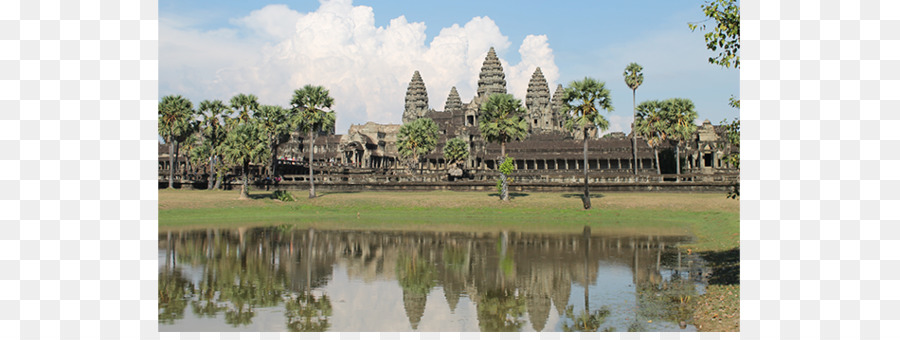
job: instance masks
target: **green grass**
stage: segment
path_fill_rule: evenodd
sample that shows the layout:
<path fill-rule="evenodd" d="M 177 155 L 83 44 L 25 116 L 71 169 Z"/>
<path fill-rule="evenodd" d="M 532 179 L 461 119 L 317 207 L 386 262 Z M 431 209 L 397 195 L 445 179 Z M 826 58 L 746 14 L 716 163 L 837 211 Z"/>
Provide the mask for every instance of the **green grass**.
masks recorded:
<path fill-rule="evenodd" d="M 242 227 L 287 224 L 326 228 L 478 231 L 512 230 L 526 232 L 580 232 L 587 225 L 597 232 L 610 232 L 650 234 L 692 234 L 696 241 L 690 245 L 695 251 L 731 249 L 738 246 L 739 215 L 736 202 L 725 198 L 724 194 L 696 193 L 614 193 L 592 194 L 593 210 L 584 210 L 581 206 L 581 195 L 569 193 L 513 193 L 511 202 L 501 202 L 494 194 L 482 192 L 388 192 L 320 193 L 320 197 L 310 201 L 306 192 L 293 192 L 296 202 L 281 202 L 265 192 L 254 192 L 251 200 L 238 200 L 236 192 L 161 190 L 159 218 L 161 230 L 186 229 L 197 227 Z"/>

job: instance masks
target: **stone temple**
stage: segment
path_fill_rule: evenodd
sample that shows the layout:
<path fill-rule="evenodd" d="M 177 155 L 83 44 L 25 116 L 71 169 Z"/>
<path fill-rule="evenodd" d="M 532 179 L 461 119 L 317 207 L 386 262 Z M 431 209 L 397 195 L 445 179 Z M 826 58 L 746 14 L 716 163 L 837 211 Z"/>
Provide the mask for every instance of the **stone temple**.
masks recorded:
<path fill-rule="evenodd" d="M 505 73 L 493 47 L 485 57 L 479 76 L 476 96 L 464 103 L 455 87 L 449 89 L 443 112 L 429 107 L 425 78 L 418 70 L 413 73 L 407 88 L 402 123 L 425 117 L 435 120 L 439 128 L 438 146 L 419 163 L 420 172 L 446 175 L 451 167 L 443 158 L 443 147 L 450 138 L 459 137 L 469 143 L 469 157 L 462 167 L 470 175 L 463 178 L 487 179 L 495 177 L 500 151 L 499 143 L 485 143 L 478 128 L 481 104 L 492 93 L 507 93 Z M 580 131 L 569 132 L 563 126 L 567 115 L 562 110 L 563 85 L 557 83 L 552 94 L 548 83 L 539 66 L 534 71 L 528 85 L 525 103 L 528 134 L 524 140 L 507 143 L 507 154 L 515 159 L 516 172 L 514 176 L 520 181 L 551 181 L 574 182 L 584 178 L 577 175 L 583 172 L 583 137 Z M 396 143 L 400 125 L 368 122 L 351 126 L 346 134 L 322 133 L 316 137 L 314 161 L 324 174 L 351 173 L 393 174 L 408 173 L 407 163 L 400 157 Z M 739 172 L 722 160 L 736 148 L 728 143 L 724 126 L 714 126 L 706 120 L 688 141 L 681 143 L 682 174 L 714 175 L 718 174 L 735 175 Z M 609 133 L 601 137 L 595 129 L 588 132 L 588 167 L 592 175 L 619 177 L 634 174 L 631 136 L 620 132 Z M 282 174 L 303 176 L 308 154 L 306 135 L 294 134 L 288 142 L 280 146 L 277 154 Z M 638 137 L 636 168 L 639 175 L 657 175 L 656 155 L 645 140 Z M 665 144 L 659 147 L 662 173 L 675 174 L 674 144 Z M 160 157 L 160 175 L 166 175 L 168 157 Z M 160 155 L 168 149 L 160 146 Z M 256 172 L 263 174 L 262 166 Z"/>

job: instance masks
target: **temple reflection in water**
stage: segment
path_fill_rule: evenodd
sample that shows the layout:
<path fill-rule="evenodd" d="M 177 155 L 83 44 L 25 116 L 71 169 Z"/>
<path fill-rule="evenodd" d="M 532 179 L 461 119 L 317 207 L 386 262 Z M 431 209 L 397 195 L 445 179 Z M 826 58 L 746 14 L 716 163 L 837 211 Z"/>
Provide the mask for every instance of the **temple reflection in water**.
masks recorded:
<path fill-rule="evenodd" d="M 531 234 L 511 232 L 487 233 L 318 230 L 286 227 L 219 229 L 159 233 L 159 309 L 160 331 L 511 331 L 670 331 L 693 330 L 684 302 L 701 290 L 704 270 L 698 260 L 678 252 L 674 245 L 689 240 L 685 236 L 609 235 L 586 227 L 582 234 Z"/>

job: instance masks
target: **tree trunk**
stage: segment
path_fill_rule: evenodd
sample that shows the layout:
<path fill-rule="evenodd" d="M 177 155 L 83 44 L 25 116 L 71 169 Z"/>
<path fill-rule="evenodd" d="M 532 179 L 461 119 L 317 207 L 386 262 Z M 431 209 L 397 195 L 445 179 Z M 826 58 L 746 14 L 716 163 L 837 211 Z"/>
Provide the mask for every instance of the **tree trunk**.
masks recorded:
<path fill-rule="evenodd" d="M 660 175 L 661 175 L 660 164 L 659 165 L 658 149 L 654 147 L 654 151 L 656 160 L 657 174 Z"/>
<path fill-rule="evenodd" d="M 249 161 L 244 161 L 242 165 L 242 183 L 240 197 L 242 199 L 249 199 L 248 191 L 248 187 L 249 179 L 248 181 L 249 173 L 248 175 L 249 169 Z"/>
<path fill-rule="evenodd" d="M 174 143 L 175 142 L 170 139 L 168 142 L 169 146 L 169 161 L 170 165 L 168 182 L 168 188 L 173 188 L 174 170 L 175 169 L 174 162 L 175 164 L 174 155 Z"/>
<path fill-rule="evenodd" d="M 677 143 L 675 147 L 676 168 L 676 174 L 678 175 L 682 174 L 680 172 L 680 153 L 679 146 Z M 676 177 L 676 181 L 678 181 L 681 179 L 677 178 Z"/>
<path fill-rule="evenodd" d="M 311 199 L 316 198 L 314 182 L 313 164 L 314 148 L 314 139 L 315 129 L 310 129 L 310 133 L 309 152 L 310 155 L 308 165 L 309 163 L 309 186 L 310 184 L 309 197 Z"/>
<path fill-rule="evenodd" d="M 173 165 L 174 173 L 179 176 L 179 166 L 178 166 L 180 161 L 179 158 L 179 151 L 180 147 L 179 143 L 176 141 L 172 144 L 174 145 L 175 161 Z"/>
<path fill-rule="evenodd" d="M 659 162 L 658 151 L 659 144 L 660 146 L 662 142 L 662 138 L 660 136 L 659 132 L 656 132 L 657 138 L 659 142 L 658 143 L 657 147 L 654 148 L 655 155 L 657 163 L 657 169 L 658 175 L 661 175 L 661 166 Z"/>
<path fill-rule="evenodd" d="M 638 172 L 638 162 L 636 146 L 636 135 L 635 131 L 636 121 L 636 109 L 635 102 L 636 88 L 633 91 L 633 112 L 632 135 L 633 135 L 632 142 L 634 163 L 634 167 L 633 171 L 636 176 Z"/>
<path fill-rule="evenodd" d="M 223 178 L 223 167 L 221 163 L 221 157 L 218 155 L 215 156 L 217 164 L 216 171 L 216 181 L 215 185 L 213 189 L 217 190 L 221 189 L 221 186 Z"/>
<path fill-rule="evenodd" d="M 583 128 L 583 133 L 584 138 L 583 145 L 584 169 L 584 190 L 583 201 L 584 209 L 591 209 L 591 204 L 588 185 L 588 155 L 587 157 L 588 149 L 588 145 L 587 128 Z"/>
<path fill-rule="evenodd" d="M 272 152 L 271 153 L 271 164 L 269 177 L 274 181 L 274 180 L 276 176 L 277 158 L 277 151 L 278 147 L 277 142 L 273 141 L 270 148 Z"/>
<path fill-rule="evenodd" d="M 216 173 L 215 170 L 215 155 L 211 155 L 209 161 L 209 165 L 208 186 L 207 190 L 212 190 L 214 187 L 214 182 Z"/>
<path fill-rule="evenodd" d="M 509 200 L 508 193 L 508 176 L 501 171 L 501 198 L 504 202 Z M 501 164 L 505 161 L 506 157 L 505 150 L 505 142 L 501 142 Z M 499 164 L 498 167 L 499 170 Z"/>

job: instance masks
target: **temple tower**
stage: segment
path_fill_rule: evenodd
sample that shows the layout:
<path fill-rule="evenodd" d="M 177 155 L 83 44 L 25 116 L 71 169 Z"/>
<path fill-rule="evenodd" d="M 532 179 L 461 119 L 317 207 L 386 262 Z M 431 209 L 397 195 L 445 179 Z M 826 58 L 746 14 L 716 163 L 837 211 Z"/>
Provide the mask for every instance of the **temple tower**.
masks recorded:
<path fill-rule="evenodd" d="M 493 47 L 492 46 L 489 50 L 482 67 L 479 76 L 477 92 L 477 97 L 486 97 L 494 93 L 507 93 L 505 75 L 501 64 L 497 56 Z"/>
<path fill-rule="evenodd" d="M 552 129 L 552 124 L 553 116 L 550 110 L 550 94 L 547 82 L 539 67 L 537 67 L 531 78 L 528 85 L 525 103 L 527 110 L 527 120 L 532 132 L 548 130 Z"/>
<path fill-rule="evenodd" d="M 445 103 L 444 110 L 446 112 L 460 110 L 464 109 L 462 104 L 461 99 L 455 86 L 451 88 L 451 89 L 447 99 Z"/>
<path fill-rule="evenodd" d="M 562 99 L 564 91 L 563 85 L 559 84 L 554 93 L 550 105 L 550 110 L 553 117 L 554 123 L 554 130 L 563 131 L 564 129 L 563 125 L 562 125 L 565 120 L 565 114 L 563 111 L 562 113 L 563 101 Z"/>
<path fill-rule="evenodd" d="M 426 88 L 423 80 L 418 70 L 416 70 L 413 75 L 407 89 L 405 101 L 405 110 L 402 119 L 403 124 L 413 121 L 423 116 L 428 109 L 428 100 Z"/>

